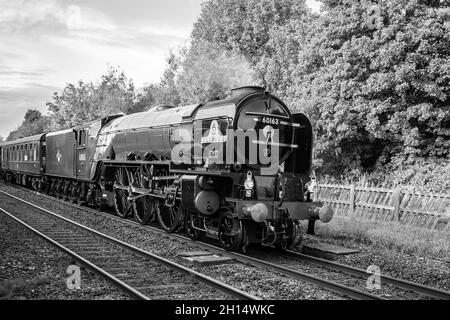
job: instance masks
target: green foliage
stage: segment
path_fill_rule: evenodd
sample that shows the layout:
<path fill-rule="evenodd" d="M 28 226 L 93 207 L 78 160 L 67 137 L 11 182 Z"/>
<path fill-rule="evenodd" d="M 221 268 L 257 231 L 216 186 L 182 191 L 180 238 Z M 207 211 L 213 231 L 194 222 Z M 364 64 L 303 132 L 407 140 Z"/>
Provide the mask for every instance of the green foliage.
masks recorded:
<path fill-rule="evenodd" d="M 373 27 L 370 7 L 374 4 L 369 1 L 331 0 L 323 1 L 324 12 L 317 16 L 307 10 L 303 1 L 253 0 L 205 1 L 200 17 L 194 26 L 190 46 L 183 49 L 178 56 L 171 54 L 166 72 L 160 84 L 151 86 L 148 91 L 157 103 L 187 104 L 222 96 L 233 86 L 252 83 L 269 84 L 272 90 L 288 103 L 292 110 L 306 113 L 313 122 L 316 140 L 314 166 L 320 173 L 356 175 L 389 167 L 393 171 L 404 165 L 414 165 L 424 159 L 449 159 L 450 141 L 450 83 L 450 32 L 448 3 L 440 1 L 379 1 L 380 16 L 375 18 Z"/>
<path fill-rule="evenodd" d="M 146 111 L 149 107 L 156 104 L 156 99 L 154 95 L 155 92 L 154 85 L 153 85 L 142 88 L 136 95 L 136 100 L 132 107 L 127 110 L 129 114 Z"/>
<path fill-rule="evenodd" d="M 80 82 L 76 84 L 70 84 L 48 104 L 53 129 L 70 127 L 108 114 L 120 112 L 129 113 L 144 111 L 157 104 L 189 104 L 225 96 L 232 87 L 250 84 L 268 84 L 273 92 L 281 97 L 293 111 L 306 113 L 313 122 L 315 135 L 315 168 L 321 173 L 357 177 L 372 171 L 384 172 L 404 172 L 398 168 L 426 165 L 436 174 L 431 168 L 450 160 L 450 1 L 426 0 L 409 1 L 405 0 L 379 1 L 380 15 L 374 15 L 370 8 L 375 3 L 367 0 L 323 0 L 323 13 L 313 15 L 302 0 L 206 0 L 192 33 L 190 44 L 176 54 L 171 52 L 167 60 L 167 67 L 159 83 L 147 86 L 136 94 L 132 81 L 116 69 L 110 69 L 98 84 Z M 397 181 L 407 181 L 398 177 Z"/>
<path fill-rule="evenodd" d="M 95 91 L 96 95 L 95 96 L 97 100 L 97 112 L 102 116 L 109 115 L 121 112 L 128 114 L 133 107 L 135 96 L 135 88 L 132 80 L 126 77 L 123 71 L 120 71 L 114 68 L 109 68 L 108 72 L 101 77 L 101 81 Z"/>
<path fill-rule="evenodd" d="M 134 83 L 126 77 L 123 71 L 121 72 L 114 68 L 110 68 L 106 74 L 102 75 L 99 84 L 87 83 L 79 81 L 77 85 L 69 84 L 65 87 L 61 93 L 54 93 L 53 100 L 47 104 L 51 117 L 51 130 L 68 128 L 77 125 L 112 114 L 122 113 L 130 113 L 139 107 L 134 105 L 135 95 Z"/>
<path fill-rule="evenodd" d="M 15 130 L 10 133 L 6 140 L 9 141 L 25 137 L 43 133 L 47 130 L 49 119 L 41 114 L 38 110 L 28 109 L 24 117 L 24 120 L 20 126 Z"/>
<path fill-rule="evenodd" d="M 176 76 L 179 69 L 180 58 L 176 56 L 172 51 L 167 60 L 167 67 L 161 79 L 160 83 L 155 85 L 151 85 L 147 88 L 147 92 L 152 94 L 154 98 L 156 104 L 167 104 L 176 105 L 180 104 L 180 99 L 179 92 L 178 88 L 176 84 Z"/>
<path fill-rule="evenodd" d="M 219 0 L 210 0 L 204 3 L 201 14 L 198 20 L 194 25 L 194 29 L 192 35 L 193 42 L 200 41 L 205 41 L 209 43 L 219 45 L 226 50 L 232 51 L 235 50 L 246 57 L 253 65 L 257 63 L 262 55 L 266 52 L 266 45 L 270 38 L 270 30 L 288 23 L 292 19 L 296 19 L 302 17 L 308 11 L 304 0 L 246 0 L 248 1 L 234 0 L 223 1 Z"/>
<path fill-rule="evenodd" d="M 300 18 L 308 13 L 304 1 L 294 0 L 231 0 L 225 1 L 211 0 L 204 3 L 200 17 L 194 25 L 190 45 L 182 49 L 178 55 L 171 53 L 168 59 L 168 66 L 159 84 L 148 86 L 143 98 L 148 98 L 156 104 L 167 103 L 176 105 L 181 104 L 189 104 L 207 100 L 225 97 L 232 87 L 253 84 L 264 84 L 264 71 L 256 67 L 262 57 L 266 52 L 266 45 L 270 38 L 270 30 L 288 23 L 292 19 Z"/>
<path fill-rule="evenodd" d="M 270 50 L 261 60 L 260 68 L 267 70 L 266 78 L 290 104 L 292 109 L 306 112 L 314 122 L 316 137 L 315 150 L 316 168 L 323 172 L 340 173 L 350 170 L 355 171 L 379 169 L 392 161 L 394 156 L 410 162 L 424 157 L 449 158 L 450 139 L 450 27 L 448 23 L 449 10 L 434 3 L 420 2 L 415 4 L 405 0 L 387 1 L 380 2 L 381 12 L 381 28 L 371 30 L 367 24 L 367 3 L 356 1 L 325 1 L 326 14 L 311 20 L 298 20 L 274 30 L 267 46 Z"/>

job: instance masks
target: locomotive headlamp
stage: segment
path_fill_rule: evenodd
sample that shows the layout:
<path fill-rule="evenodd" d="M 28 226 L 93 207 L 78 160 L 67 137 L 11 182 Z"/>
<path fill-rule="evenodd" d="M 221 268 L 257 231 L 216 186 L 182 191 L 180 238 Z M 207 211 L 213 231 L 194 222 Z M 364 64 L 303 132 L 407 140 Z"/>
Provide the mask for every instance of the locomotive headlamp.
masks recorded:
<path fill-rule="evenodd" d="M 312 207 L 308 208 L 310 218 L 317 219 L 324 223 L 327 223 L 331 221 L 334 215 L 333 209 L 329 206 L 327 205 L 322 206 L 324 207 Z"/>
<path fill-rule="evenodd" d="M 254 221 L 260 223 L 264 221 L 268 218 L 269 212 L 268 208 L 265 204 L 261 203 L 258 203 L 252 206 L 244 208 L 251 216 Z"/>
<path fill-rule="evenodd" d="M 333 209 L 330 206 L 326 205 L 319 210 L 319 218 L 321 222 L 326 223 L 330 222 L 332 219 L 334 215 Z"/>

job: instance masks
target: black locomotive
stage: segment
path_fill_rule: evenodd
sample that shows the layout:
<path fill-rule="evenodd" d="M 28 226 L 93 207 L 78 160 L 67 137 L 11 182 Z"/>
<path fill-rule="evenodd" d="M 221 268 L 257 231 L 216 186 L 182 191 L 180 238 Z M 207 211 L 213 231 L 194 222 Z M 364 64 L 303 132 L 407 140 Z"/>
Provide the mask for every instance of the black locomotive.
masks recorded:
<path fill-rule="evenodd" d="M 156 107 L 146 112 L 129 115 L 115 115 L 66 130 L 39 135 L 5 143 L 0 145 L 1 157 L 0 176 L 10 182 L 31 187 L 35 190 L 102 209 L 106 206 L 114 207 L 116 214 L 123 218 L 133 215 L 138 222 L 146 224 L 155 219 L 167 233 L 185 229 L 191 238 L 198 239 L 207 234 L 216 236 L 225 250 L 243 250 L 250 242 L 285 248 L 298 245 L 302 238 L 301 220 L 308 220 L 312 232 L 315 220 L 329 222 L 333 215 L 331 208 L 311 201 L 306 185 L 310 179 L 312 155 L 312 127 L 306 116 L 300 113 L 292 114 L 283 102 L 261 87 L 244 87 L 233 90 L 229 98 L 190 106 L 176 107 L 165 105 Z"/>

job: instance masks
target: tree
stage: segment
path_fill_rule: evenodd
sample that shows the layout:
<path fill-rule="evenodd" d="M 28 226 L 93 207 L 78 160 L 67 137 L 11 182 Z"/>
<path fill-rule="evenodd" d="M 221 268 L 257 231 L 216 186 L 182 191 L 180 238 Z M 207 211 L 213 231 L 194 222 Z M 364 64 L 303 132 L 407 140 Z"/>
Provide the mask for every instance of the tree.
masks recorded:
<path fill-rule="evenodd" d="M 194 25 L 190 45 L 182 48 L 178 54 L 171 52 L 167 61 L 168 65 L 159 83 L 148 86 L 146 92 L 138 100 L 144 99 L 151 96 L 155 104 L 189 104 L 225 96 L 230 89 L 237 86 L 252 84 L 264 84 L 265 71 L 263 67 L 259 68 L 255 67 L 266 52 L 266 45 L 270 38 L 271 29 L 287 24 L 292 19 L 308 16 L 309 12 L 303 0 L 250 0 L 246 1 L 236 0 L 221 1 L 217 0 L 209 0 L 203 4 L 200 16 Z M 138 102 L 137 108 L 141 110 L 142 104 Z"/>
<path fill-rule="evenodd" d="M 286 101 L 293 111 L 299 107 L 292 103 L 293 101 L 293 95 L 291 90 L 294 83 L 294 77 L 299 75 L 293 73 L 302 62 L 302 57 L 303 47 L 309 43 L 316 37 L 317 29 L 315 29 L 316 21 L 318 17 L 314 15 L 303 15 L 301 17 L 289 20 L 285 25 L 277 26 L 270 31 L 270 38 L 266 45 L 266 49 L 255 67 L 258 73 L 271 88 L 272 91 Z"/>
<path fill-rule="evenodd" d="M 20 126 L 15 130 L 11 132 L 7 138 L 7 141 L 9 141 L 21 138 L 35 135 L 43 133 L 47 130 L 49 121 L 47 117 L 43 116 L 38 110 L 32 109 L 28 109 L 24 117 L 24 120 Z"/>
<path fill-rule="evenodd" d="M 124 72 L 114 68 L 110 67 L 106 74 L 102 75 L 100 84 L 95 89 L 95 96 L 97 107 L 97 115 L 103 116 L 122 112 L 128 114 L 133 107 L 135 96 L 135 91 L 133 81 L 125 76 Z"/>
<path fill-rule="evenodd" d="M 237 52 L 245 56 L 263 84 L 271 84 L 272 90 L 286 101 L 292 110 L 306 112 L 313 121 L 316 137 L 315 162 L 316 168 L 328 173 L 341 173 L 348 171 L 374 170 L 389 165 L 398 167 L 406 162 L 412 163 L 423 158 L 450 158 L 449 63 L 449 1 L 428 0 L 412 1 L 401 0 L 389 1 L 378 1 L 379 16 L 371 1 L 323 0 L 323 11 L 319 16 L 306 11 L 303 1 L 269 1 L 210 0 L 206 2 L 192 34 L 192 53 L 186 55 L 191 60 L 201 52 L 195 44 L 205 42 L 225 51 Z M 206 66 L 204 74 L 198 72 L 186 82 L 187 91 L 200 95 L 207 87 L 207 81 L 197 81 L 199 88 L 188 86 L 193 79 L 204 79 L 211 73 Z M 195 62 L 187 65 L 194 70 Z"/>
<path fill-rule="evenodd" d="M 210 0 L 204 3 L 200 16 L 194 26 L 192 37 L 194 43 L 197 41 L 205 41 L 212 44 L 220 46 L 226 50 L 231 51 L 236 50 L 245 57 L 253 65 L 259 62 L 260 57 L 266 52 L 266 45 L 270 38 L 270 31 L 274 28 L 286 24 L 292 19 L 297 19 L 309 12 L 303 0 L 249 0 L 245 1 L 237 0 Z"/>
<path fill-rule="evenodd" d="M 51 116 L 51 128 L 54 130 L 67 128 L 85 123 L 89 121 L 113 114 L 122 113 L 130 113 L 134 111 L 135 93 L 133 82 L 126 77 L 123 71 L 113 68 L 109 68 L 106 74 L 102 75 L 99 85 L 79 81 L 77 85 L 69 84 L 65 87 L 61 93 L 54 93 L 53 97 L 53 101 L 47 103 L 48 108 Z"/>
<path fill-rule="evenodd" d="M 150 106 L 153 106 L 163 104 L 175 105 L 176 106 L 180 104 L 179 88 L 177 87 L 176 80 L 177 73 L 179 72 L 179 65 L 181 57 L 171 51 L 167 60 L 167 66 L 161 78 L 159 83 L 150 85 L 144 88 L 137 100 L 138 107 L 144 103 Z"/>
<path fill-rule="evenodd" d="M 152 106 L 156 104 L 155 94 L 156 88 L 155 90 L 155 85 L 151 85 L 143 88 L 140 91 L 136 96 L 136 100 L 131 108 L 128 109 L 128 113 L 133 113 L 142 112 L 147 110 Z"/>
<path fill-rule="evenodd" d="M 53 101 L 46 103 L 51 117 L 51 129 L 56 130 L 69 128 L 92 120 L 99 116 L 99 107 L 97 104 L 97 96 L 95 88 L 92 83 L 84 83 L 83 81 L 79 81 L 77 85 L 69 84 L 65 87 L 61 93 L 54 93 L 53 97 Z"/>
<path fill-rule="evenodd" d="M 380 15 L 377 28 L 369 28 L 367 2 L 343 1 L 324 1 L 326 13 L 313 22 L 311 29 L 314 33 L 304 36 L 297 34 L 305 42 L 288 68 L 292 84 L 283 87 L 292 104 L 310 115 L 315 125 L 317 166 L 326 172 L 343 172 L 348 169 L 359 170 L 370 170 L 394 163 L 398 166 L 422 157 L 449 157 L 450 143 L 450 66 L 449 61 L 450 49 L 449 6 L 440 6 L 434 1 L 411 2 L 404 0 L 386 1 L 380 2 Z"/>

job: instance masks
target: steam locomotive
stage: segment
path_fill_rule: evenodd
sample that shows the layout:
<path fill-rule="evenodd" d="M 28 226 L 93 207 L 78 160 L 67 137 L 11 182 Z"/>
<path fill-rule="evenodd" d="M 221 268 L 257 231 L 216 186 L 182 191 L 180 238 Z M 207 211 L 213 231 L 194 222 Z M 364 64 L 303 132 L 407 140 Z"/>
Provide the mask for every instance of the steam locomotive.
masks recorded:
<path fill-rule="evenodd" d="M 192 239 L 197 240 L 207 235 L 216 237 L 223 248 L 232 251 L 244 250 L 249 243 L 286 248 L 296 246 L 301 242 L 303 233 L 300 220 L 309 220 L 308 233 L 314 232 L 314 221 L 330 222 L 333 215 L 332 208 L 312 201 L 306 185 L 310 180 L 312 156 L 312 127 L 306 116 L 300 113 L 292 114 L 282 101 L 261 87 L 249 86 L 232 90 L 231 95 L 225 99 L 181 107 L 162 105 L 145 112 L 126 116 L 122 114 L 110 116 L 70 129 L 33 136 L 0 144 L 0 176 L 6 181 L 33 188 L 37 191 L 97 208 L 113 207 L 117 215 L 124 218 L 133 215 L 139 223 L 157 222 L 166 232 L 175 232 L 184 229 Z"/>

